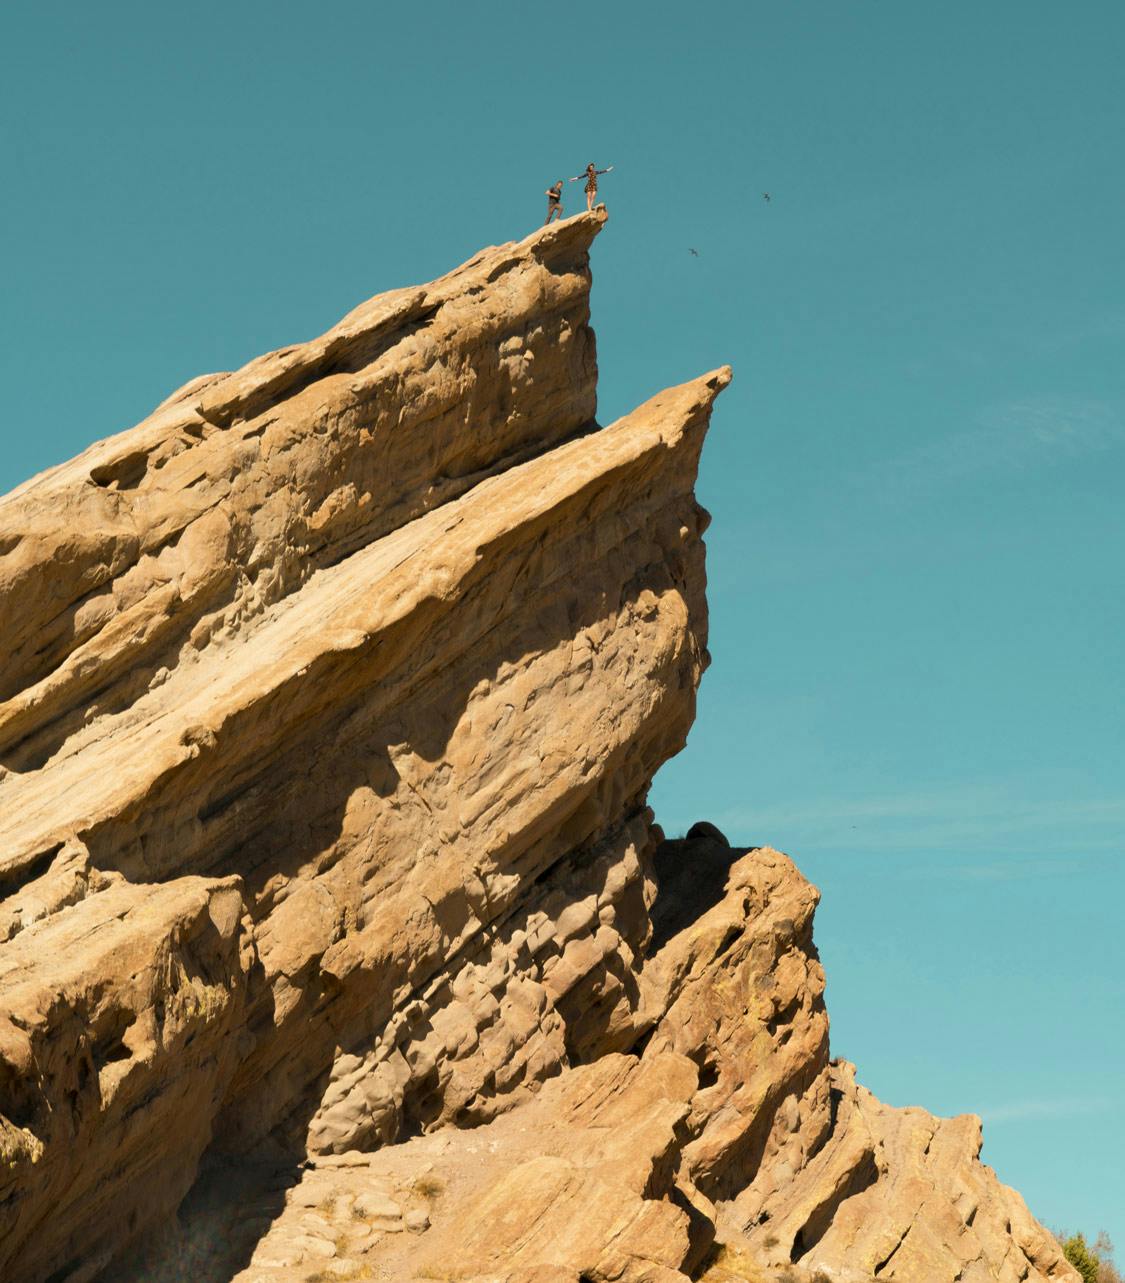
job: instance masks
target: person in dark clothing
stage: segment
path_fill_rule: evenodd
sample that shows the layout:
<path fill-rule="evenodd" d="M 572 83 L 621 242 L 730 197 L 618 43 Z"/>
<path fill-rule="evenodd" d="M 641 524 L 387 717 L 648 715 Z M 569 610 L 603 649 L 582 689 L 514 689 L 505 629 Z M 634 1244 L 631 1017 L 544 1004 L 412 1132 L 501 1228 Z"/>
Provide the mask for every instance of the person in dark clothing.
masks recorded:
<path fill-rule="evenodd" d="M 591 161 L 586 168 L 584 175 L 575 176 L 569 181 L 580 181 L 584 176 L 586 180 L 585 189 L 588 211 L 592 211 L 597 195 L 597 176 L 607 173 L 613 169 L 612 165 L 603 170 L 596 169 L 595 164 Z"/>
<path fill-rule="evenodd" d="M 558 180 L 554 185 L 546 190 L 545 194 L 548 198 L 548 206 L 547 217 L 544 225 L 549 224 L 557 215 L 561 220 L 562 214 L 561 195 L 563 187 L 563 180 Z"/>

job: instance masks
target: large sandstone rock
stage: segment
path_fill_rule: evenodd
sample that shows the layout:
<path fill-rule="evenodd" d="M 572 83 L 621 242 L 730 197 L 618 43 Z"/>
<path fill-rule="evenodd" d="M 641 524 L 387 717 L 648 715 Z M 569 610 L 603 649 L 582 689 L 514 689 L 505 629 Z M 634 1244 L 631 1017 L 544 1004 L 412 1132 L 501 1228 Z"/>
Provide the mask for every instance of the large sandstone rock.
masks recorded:
<path fill-rule="evenodd" d="M 822 975 L 811 938 L 816 893 L 777 852 L 734 853 L 710 825 L 665 843 L 644 804 L 652 774 L 686 739 L 707 654 L 701 510 L 692 494 L 700 447 L 725 369 L 662 393 L 611 426 L 598 427 L 587 252 L 605 217 L 594 213 L 485 252 L 434 284 L 374 298 L 322 337 L 184 387 L 139 426 L 30 481 L 0 503 L 0 1276 L 13 1281 L 332 1278 L 649 1281 L 794 1268 L 842 1279 L 1071 1279 L 1055 1243 L 978 1160 L 979 1124 L 880 1107 L 829 1054 Z"/>

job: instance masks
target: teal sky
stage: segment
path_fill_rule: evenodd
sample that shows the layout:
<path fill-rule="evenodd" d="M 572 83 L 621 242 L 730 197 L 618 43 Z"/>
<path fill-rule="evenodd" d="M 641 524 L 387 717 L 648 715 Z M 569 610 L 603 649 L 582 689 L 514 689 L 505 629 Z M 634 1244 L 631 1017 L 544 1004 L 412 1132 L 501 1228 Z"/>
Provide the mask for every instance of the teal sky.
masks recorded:
<path fill-rule="evenodd" d="M 729 361 L 736 374 L 716 413 L 699 489 L 715 520 L 708 537 L 713 662 L 688 750 L 659 775 L 652 801 L 670 832 L 709 817 L 738 841 L 787 850 L 823 891 L 817 935 L 828 973 L 833 1045 L 887 1101 L 985 1115 L 985 1157 L 1048 1224 L 1107 1230 L 1125 1246 L 1125 944 L 1125 738 L 1123 726 L 1125 345 L 1125 7 L 1117 0 L 949 0 L 809 0 L 418 5 L 243 3 L 9 3 L 0 10 L 4 391 L 0 491 L 138 419 L 185 380 L 318 333 L 372 292 L 429 278 L 541 222 L 544 186 L 593 160 L 616 167 L 602 188 L 612 216 L 593 256 L 603 422 L 667 385 Z"/>

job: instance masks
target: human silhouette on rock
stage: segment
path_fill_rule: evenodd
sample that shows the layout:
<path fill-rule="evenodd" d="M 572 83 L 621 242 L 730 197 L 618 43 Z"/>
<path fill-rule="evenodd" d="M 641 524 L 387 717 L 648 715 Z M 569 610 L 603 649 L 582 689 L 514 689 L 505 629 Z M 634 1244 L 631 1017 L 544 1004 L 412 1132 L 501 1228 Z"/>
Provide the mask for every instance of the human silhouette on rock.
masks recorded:
<path fill-rule="evenodd" d="M 555 217 L 562 217 L 561 195 L 564 181 L 560 179 L 552 186 L 547 189 L 545 194 L 548 198 L 548 207 L 547 216 L 544 226 L 548 225 Z"/>

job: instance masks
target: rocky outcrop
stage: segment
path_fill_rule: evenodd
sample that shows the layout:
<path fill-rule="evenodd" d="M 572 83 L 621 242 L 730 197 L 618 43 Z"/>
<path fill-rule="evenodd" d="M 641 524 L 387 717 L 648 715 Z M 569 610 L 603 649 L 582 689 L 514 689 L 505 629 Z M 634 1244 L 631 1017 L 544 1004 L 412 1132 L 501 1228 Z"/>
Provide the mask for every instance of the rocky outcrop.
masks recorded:
<path fill-rule="evenodd" d="M 481 255 L 433 284 L 372 299 L 321 338 L 186 385 L 144 422 L 0 500 L 0 1075 L 0 1273 L 15 1283 L 93 1279 L 306 1280 L 310 1277 L 673 1281 L 720 1270 L 824 1269 L 834 1278 L 1071 1279 L 1055 1244 L 978 1160 L 979 1124 L 880 1107 L 829 1054 L 822 975 L 811 940 L 816 893 L 776 851 L 733 852 L 709 825 L 665 843 L 644 802 L 653 773 L 684 744 L 707 655 L 702 536 L 707 519 L 692 495 L 702 438 L 726 369 L 664 392 L 609 427 L 598 426 L 587 253 L 605 215 L 583 215 Z"/>

